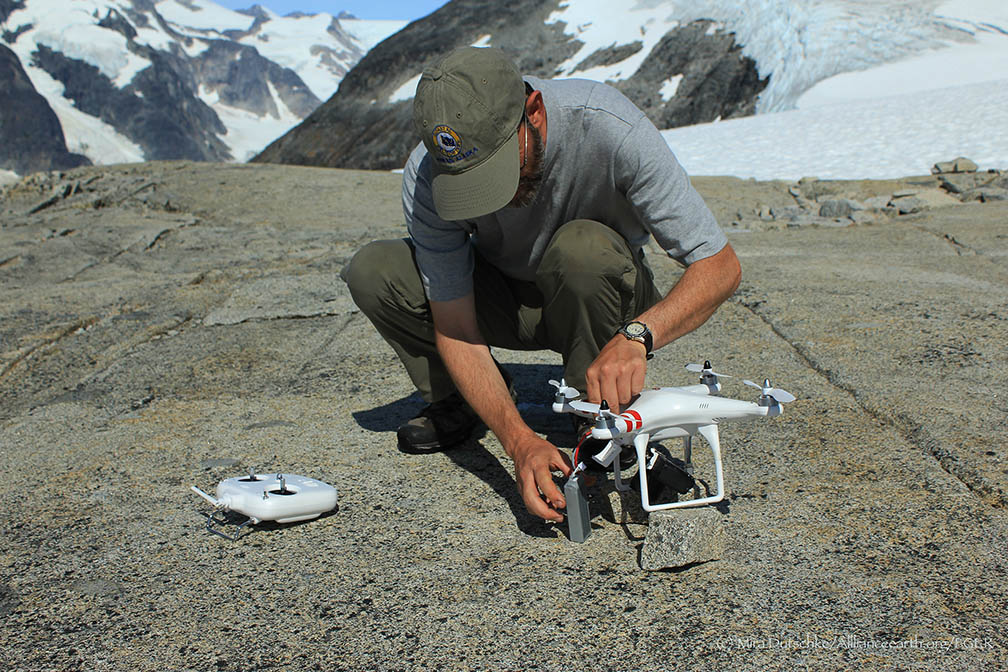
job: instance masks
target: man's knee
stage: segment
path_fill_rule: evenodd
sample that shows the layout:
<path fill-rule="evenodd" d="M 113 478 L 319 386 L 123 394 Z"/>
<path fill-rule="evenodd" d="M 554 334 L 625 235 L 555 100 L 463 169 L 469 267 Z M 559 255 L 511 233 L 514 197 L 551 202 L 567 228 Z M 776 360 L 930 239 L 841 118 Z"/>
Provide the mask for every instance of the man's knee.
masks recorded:
<path fill-rule="evenodd" d="M 355 303 L 367 316 L 383 302 L 387 302 L 390 295 L 396 293 L 392 288 L 405 283 L 400 277 L 406 273 L 416 273 L 411 250 L 407 242 L 403 240 L 380 240 L 369 243 L 357 251 L 341 272 L 341 277 L 346 283 Z"/>
<path fill-rule="evenodd" d="M 614 276 L 621 276 L 633 268 L 633 256 L 628 244 L 620 234 L 604 224 L 590 220 L 574 220 L 562 226 L 553 237 L 545 253 L 539 268 L 540 273 L 560 274 L 567 278 Z"/>

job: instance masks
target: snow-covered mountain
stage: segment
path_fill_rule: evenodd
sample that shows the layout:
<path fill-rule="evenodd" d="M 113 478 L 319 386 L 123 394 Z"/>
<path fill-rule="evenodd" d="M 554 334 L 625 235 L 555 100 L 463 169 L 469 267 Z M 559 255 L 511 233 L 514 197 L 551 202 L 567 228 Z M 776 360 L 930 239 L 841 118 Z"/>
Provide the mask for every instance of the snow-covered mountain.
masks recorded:
<path fill-rule="evenodd" d="M 173 158 L 201 160 L 246 160 L 267 142 L 295 125 L 335 91 L 344 74 L 375 44 L 404 25 L 404 21 L 364 21 L 325 14 L 279 16 L 259 6 L 234 12 L 207 0 L 0 0 L 0 35 L 18 63 L 5 51 L 10 73 L 0 84 L 6 95 L 13 96 L 12 83 L 19 69 L 59 119 L 69 152 L 80 154 L 95 164 Z M 41 137 L 33 115 L 11 108 L 0 111 L 6 123 L 0 127 L 0 135 L 14 125 L 28 129 L 27 136 Z M 39 169 L 24 157 L 10 157 L 0 148 L 0 167 Z M 18 90 L 24 96 L 24 77 Z"/>
<path fill-rule="evenodd" d="M 614 83 L 659 125 L 691 171 L 767 175 L 782 138 L 793 145 L 786 174 L 809 174 L 797 156 L 803 128 L 813 128 L 805 157 L 840 156 L 844 144 L 860 156 L 906 136 L 899 152 L 906 155 L 914 136 L 903 133 L 899 115 L 916 114 L 915 128 L 931 127 L 943 136 L 926 141 L 944 156 L 956 147 L 995 164 L 1003 154 L 995 146 L 1004 132 L 975 121 L 1000 118 L 994 109 L 1008 87 L 1008 5 L 1005 0 L 649 0 L 455 0 L 415 23 L 360 21 L 324 14 L 280 17 L 258 6 L 235 13 L 207 0 L 0 0 L 0 166 L 23 172 L 71 165 L 165 158 L 245 160 L 275 139 L 255 160 L 362 168 L 398 168 L 416 141 L 410 123 L 411 98 L 422 68 L 457 46 L 468 44 L 501 46 L 527 73 L 550 77 L 587 77 Z M 838 104 L 865 98 L 879 101 L 870 112 L 834 111 Z M 871 160 L 878 172 L 918 165 L 898 157 Z M 891 96 L 965 85 L 916 102 Z M 835 143 L 840 125 L 856 126 L 858 143 Z M 952 124 L 952 118 L 973 120 L 968 143 L 961 139 L 965 122 Z M 776 116 L 779 136 L 763 120 Z M 885 137 L 870 133 L 885 121 Z"/>
<path fill-rule="evenodd" d="M 608 81 L 624 92 L 662 129 L 792 109 L 818 83 L 846 73 L 864 71 L 929 55 L 955 62 L 967 51 L 973 54 L 955 76 L 971 81 L 996 79 L 1000 62 L 990 60 L 991 46 L 1008 41 L 1003 24 L 989 19 L 1004 12 L 1005 0 L 630 0 L 515 0 L 506 4 L 483 0 L 453 0 L 432 15 L 417 21 L 370 51 L 347 75 L 337 94 L 253 160 L 353 167 L 388 168 L 400 166 L 416 141 L 410 126 L 410 101 L 422 68 L 455 47 L 468 44 L 497 46 L 510 53 L 526 73 L 550 77 L 584 77 Z M 892 78 L 885 84 L 895 91 L 906 83 Z M 871 95 L 887 95 L 885 88 Z"/>

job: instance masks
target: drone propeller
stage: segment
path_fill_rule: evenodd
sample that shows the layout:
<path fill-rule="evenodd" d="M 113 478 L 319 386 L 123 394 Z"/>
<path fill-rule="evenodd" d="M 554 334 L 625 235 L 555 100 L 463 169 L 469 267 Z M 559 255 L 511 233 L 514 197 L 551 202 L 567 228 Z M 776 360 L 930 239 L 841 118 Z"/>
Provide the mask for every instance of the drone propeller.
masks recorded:
<path fill-rule="evenodd" d="M 551 379 L 547 382 L 557 388 L 558 394 L 562 394 L 565 398 L 570 399 L 577 397 L 580 393 L 574 388 L 565 385 L 565 380 L 558 381 Z"/>
<path fill-rule="evenodd" d="M 711 363 L 709 361 L 705 361 L 703 365 L 692 363 L 685 365 L 685 368 L 690 372 L 713 375 L 719 377 L 733 377 L 729 375 L 713 371 Z"/>
<path fill-rule="evenodd" d="M 797 398 L 790 393 L 782 389 L 772 387 L 771 383 L 769 379 L 765 379 L 762 386 L 750 380 L 743 380 L 744 384 L 761 390 L 761 394 L 765 397 L 769 397 L 780 403 L 788 403 L 793 401 Z"/>
<path fill-rule="evenodd" d="M 600 415 L 600 409 L 599 405 L 584 401 L 573 401 L 568 404 L 573 410 L 594 415 Z"/>

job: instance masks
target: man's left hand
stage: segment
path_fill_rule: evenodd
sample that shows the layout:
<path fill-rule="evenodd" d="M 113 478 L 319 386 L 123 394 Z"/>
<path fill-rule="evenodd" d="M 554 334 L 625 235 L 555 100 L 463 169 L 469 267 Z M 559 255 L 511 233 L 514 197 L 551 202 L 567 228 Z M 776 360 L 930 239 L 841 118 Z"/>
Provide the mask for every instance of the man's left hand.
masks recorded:
<path fill-rule="evenodd" d="M 616 414 L 643 390 L 647 365 L 646 350 L 643 344 L 626 338 L 618 333 L 603 348 L 586 372 L 586 390 L 589 402 L 598 404 L 604 399 Z"/>

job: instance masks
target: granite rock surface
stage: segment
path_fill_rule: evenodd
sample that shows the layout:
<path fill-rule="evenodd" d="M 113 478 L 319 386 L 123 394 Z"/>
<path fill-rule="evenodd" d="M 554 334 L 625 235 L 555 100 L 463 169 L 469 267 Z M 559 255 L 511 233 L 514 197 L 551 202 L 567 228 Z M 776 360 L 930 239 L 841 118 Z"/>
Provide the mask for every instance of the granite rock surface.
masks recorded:
<path fill-rule="evenodd" d="M 806 209 L 826 198 L 865 201 L 938 184 L 934 175 L 887 181 L 765 183 L 719 177 L 693 180 L 728 230 L 743 266 L 742 288 L 701 329 L 662 350 L 649 367 L 649 385 L 692 383 L 682 364 L 710 359 L 719 371 L 772 382 L 798 396 L 779 419 L 722 426 L 727 500 L 716 510 L 725 540 L 720 558 L 668 571 L 641 571 L 641 554 L 649 526 L 602 478 L 589 491 L 593 533 L 585 544 L 569 543 L 565 528 L 532 519 L 517 496 L 510 462 L 490 432 L 446 453 L 407 456 L 396 449 L 395 428 L 422 406 L 393 354 L 351 303 L 337 273 L 358 247 L 373 238 L 403 236 L 396 174 L 266 165 L 153 163 L 32 175 L 0 191 L 0 471 L 4 476 L 0 524 L 0 666 L 21 670 L 736 669 L 1000 669 L 1008 656 L 1003 614 L 1008 610 L 1008 463 L 1004 437 L 1008 424 L 1008 272 L 1005 243 L 1008 202 L 964 202 L 836 226 L 776 226 L 769 210 Z M 191 492 L 252 469 L 314 476 L 339 488 L 339 509 L 312 522 L 252 526 L 234 543 L 205 532 L 209 505 Z M 569 422 L 548 410 L 560 357 L 551 353 L 497 352 L 516 385 L 520 409 L 533 429 L 570 448 Z M 658 282 L 668 288 L 680 271 L 659 255 L 651 255 Z M 700 482 L 712 479 L 709 454 L 697 440 L 693 454 Z M 750 399 L 750 388 L 726 380 L 725 394 Z M 731 226 L 739 211 L 754 225 Z"/>

